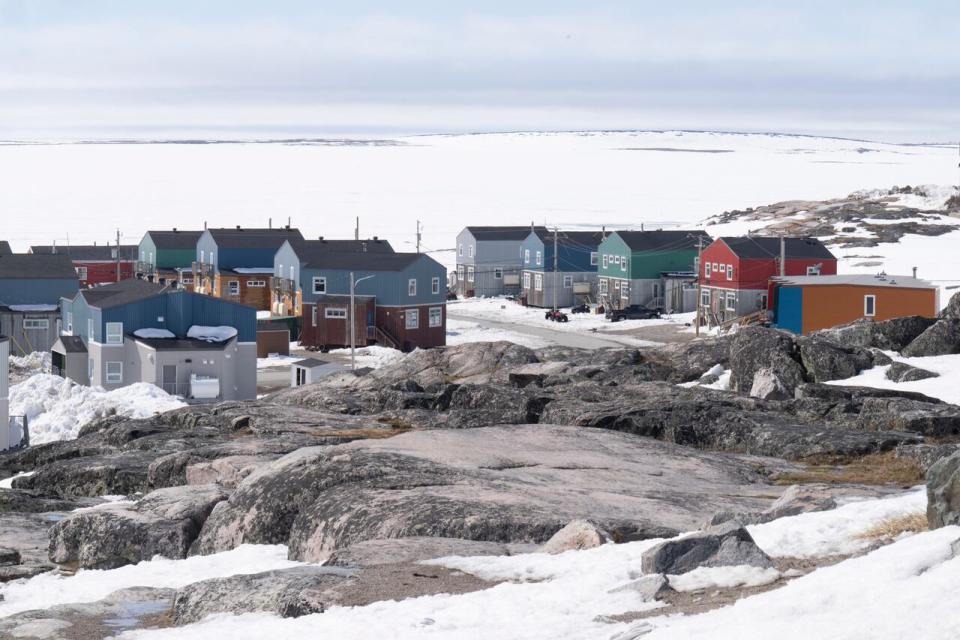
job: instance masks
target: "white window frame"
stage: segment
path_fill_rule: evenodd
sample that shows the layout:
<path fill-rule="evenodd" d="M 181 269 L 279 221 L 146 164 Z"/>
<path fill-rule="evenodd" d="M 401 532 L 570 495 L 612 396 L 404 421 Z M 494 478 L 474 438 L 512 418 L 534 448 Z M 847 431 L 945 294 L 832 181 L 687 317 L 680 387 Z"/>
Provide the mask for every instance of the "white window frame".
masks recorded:
<path fill-rule="evenodd" d="M 458 256 L 463 256 L 463 244 L 461 243 L 459 244 L 458 245 Z"/>
<path fill-rule="evenodd" d="M 316 276 L 312 278 L 312 292 L 317 295 L 326 293 L 327 283 L 326 277 L 320 276 Z"/>
<path fill-rule="evenodd" d="M 608 266 L 608 256 L 609 255 L 605 254 L 602 257 L 602 268 L 607 270 Z"/>
<path fill-rule="evenodd" d="M 542 263 L 542 252 L 537 250 L 536 255 L 536 266 L 540 266 Z"/>
<path fill-rule="evenodd" d="M 725 310 L 735 312 L 737 303 L 736 294 L 732 292 L 727 292 L 725 299 Z"/>
<path fill-rule="evenodd" d="M 543 275 L 537 272 L 534 276 L 534 291 L 543 291 Z"/>
<path fill-rule="evenodd" d="M 64 315 L 64 323 L 66 327 L 65 333 L 72 336 L 73 330 L 73 315 L 72 311 L 66 311 Z"/>
<path fill-rule="evenodd" d="M 474 245 L 470 244 L 472 245 L 468 245 L 467 250 L 468 248 L 468 257 L 470 258 L 474 257 Z"/>
<path fill-rule="evenodd" d="M 76 266 L 75 269 L 79 280 L 87 280 L 88 276 L 88 267 L 84 266 Z"/>
<path fill-rule="evenodd" d="M 24 317 L 23 322 L 23 330 L 49 330 L 49 321 L 45 318 L 38 318 Z"/>
<path fill-rule="evenodd" d="M 107 344 L 123 344 L 123 322 L 107 322 L 106 327 L 104 343 Z M 117 331 L 117 327 L 119 327 L 119 331 Z"/>
<path fill-rule="evenodd" d="M 246 280 L 246 284 L 248 288 L 266 288 L 266 280 Z"/>
<path fill-rule="evenodd" d="M 475 280 L 475 268 L 472 266 L 467 266 L 467 274 L 466 278 L 468 283 L 473 283 Z"/>
<path fill-rule="evenodd" d="M 628 299 L 630 294 L 628 282 L 621 282 L 620 293 L 622 299 Z"/>
<path fill-rule="evenodd" d="M 88 318 L 88 326 L 87 328 L 88 332 L 88 341 L 95 341 L 95 324 L 93 318 Z"/>
<path fill-rule="evenodd" d="M 613 255 L 613 264 L 616 265 L 620 265 L 621 263 L 621 256 L 617 255 Z"/>
<path fill-rule="evenodd" d="M 229 280 L 228 283 L 228 295 L 233 296 L 240 296 L 240 282 L 237 280 Z"/>
<path fill-rule="evenodd" d="M 817 276 L 821 275 L 821 265 L 815 265 L 813 266 L 808 266 L 806 269 L 806 276 Z"/>
<path fill-rule="evenodd" d="M 877 306 L 876 295 L 874 294 L 869 294 L 864 296 L 864 317 L 875 317 L 876 315 Z M 872 311 L 868 308 L 872 306 Z"/>
<path fill-rule="evenodd" d="M 598 289 L 600 294 L 608 294 L 608 279 L 601 279 L 599 282 L 599 287 Z"/>
<path fill-rule="evenodd" d="M 347 317 L 347 307 L 324 307 L 324 319 L 341 319 L 345 320 Z"/>
<path fill-rule="evenodd" d="M 503 279 L 503 268 L 501 267 L 494 267 L 493 271 L 494 273 L 494 279 L 499 280 Z"/>
<path fill-rule="evenodd" d="M 441 327 L 443 324 L 443 307 L 429 307 L 428 324 L 431 328 Z"/>
<path fill-rule="evenodd" d="M 726 267 L 726 278 L 729 282 L 733 280 L 733 265 L 731 264 L 727 264 Z"/>
<path fill-rule="evenodd" d="M 704 265 L 704 274 L 705 278 L 710 278 L 712 274 L 711 266 L 711 262 L 706 262 Z"/>
<path fill-rule="evenodd" d="M 622 273 L 627 271 L 628 261 L 625 257 L 623 257 L 620 264 Z"/>
<path fill-rule="evenodd" d="M 108 384 L 123 384 L 123 361 L 109 361 L 105 363 L 105 382 Z M 111 373 L 111 365 L 116 365 L 116 368 L 120 368 L 118 372 Z"/>
<path fill-rule="evenodd" d="M 524 264 L 529 264 L 530 262 L 530 250 L 525 248 L 524 253 Z"/>
<path fill-rule="evenodd" d="M 465 270 L 464 265 L 457 265 L 457 282 L 465 282 Z"/>
<path fill-rule="evenodd" d="M 530 289 L 531 285 L 531 276 L 530 272 L 523 272 L 523 285 L 524 289 Z"/>
<path fill-rule="evenodd" d="M 590 255 L 590 262 L 591 266 L 597 266 L 599 261 L 599 253 L 597 252 L 591 252 Z"/>
<path fill-rule="evenodd" d="M 417 281 L 414 277 L 408 280 L 408 297 L 415 297 L 417 294 Z"/>
<path fill-rule="evenodd" d="M 431 292 L 435 295 L 440 293 L 440 277 L 433 277 L 431 280 Z"/>
<path fill-rule="evenodd" d="M 419 328 L 419 309 L 415 308 L 416 309 L 409 309 L 404 312 L 405 316 L 405 329 L 410 330 L 414 330 Z"/>
<path fill-rule="evenodd" d="M 192 285 L 194 282 L 194 278 L 191 276 L 181 276 L 181 284 L 186 285 Z"/>
<path fill-rule="evenodd" d="M 563 288 L 568 289 L 572 288 L 573 282 L 573 275 L 563 275 Z"/>
<path fill-rule="evenodd" d="M 701 296 L 700 303 L 701 307 L 707 308 L 711 306 L 711 293 L 709 289 L 705 289 L 701 292 Z"/>

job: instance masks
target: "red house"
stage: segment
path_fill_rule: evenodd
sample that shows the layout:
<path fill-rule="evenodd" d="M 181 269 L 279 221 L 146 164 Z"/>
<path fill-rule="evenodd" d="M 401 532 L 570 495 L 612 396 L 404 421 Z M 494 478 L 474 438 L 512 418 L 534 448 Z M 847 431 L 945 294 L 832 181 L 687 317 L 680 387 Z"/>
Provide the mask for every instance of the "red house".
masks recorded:
<path fill-rule="evenodd" d="M 784 258 L 784 276 L 837 275 L 837 259 L 819 240 L 812 238 L 787 238 L 746 236 L 742 237 L 720 237 L 703 251 L 699 272 L 701 287 L 700 310 L 708 317 L 721 321 L 750 314 L 768 307 L 770 278 L 780 275 L 781 254 Z"/>
<path fill-rule="evenodd" d="M 133 278 L 135 274 L 138 251 L 138 245 L 83 245 L 63 246 L 47 245 L 30 247 L 30 254 L 62 254 L 70 257 L 78 276 L 80 288 L 110 283 Z"/>

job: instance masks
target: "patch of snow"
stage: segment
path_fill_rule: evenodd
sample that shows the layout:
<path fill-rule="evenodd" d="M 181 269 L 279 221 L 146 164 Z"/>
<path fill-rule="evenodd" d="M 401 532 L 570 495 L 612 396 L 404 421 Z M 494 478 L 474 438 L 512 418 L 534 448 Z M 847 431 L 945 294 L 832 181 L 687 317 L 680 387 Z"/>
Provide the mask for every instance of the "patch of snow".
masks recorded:
<path fill-rule="evenodd" d="M 65 577 L 54 572 L 45 573 L 27 580 L 20 580 L 0 586 L 0 618 L 28 610 L 52 607 L 59 604 L 92 602 L 102 599 L 116 590 L 137 586 L 164 588 L 177 588 L 197 581 L 240 574 L 249 574 L 298 566 L 303 563 L 287 560 L 287 547 L 282 545 L 259 545 L 243 544 L 230 551 L 204 556 L 193 556 L 183 560 L 173 560 L 160 557 L 111 570 L 80 570 L 73 576 Z"/>
<path fill-rule="evenodd" d="M 24 472 L 20 472 L 10 477 L 0 480 L 0 488 L 8 489 L 12 489 L 12 482 L 17 478 L 24 477 L 28 477 L 34 474 L 36 471 L 26 471 Z"/>
<path fill-rule="evenodd" d="M 904 357 L 893 351 L 887 353 L 893 360 L 938 373 L 939 377 L 909 382 L 895 382 L 886 378 L 886 374 L 890 367 L 886 365 L 864 370 L 855 377 L 832 381 L 826 383 L 838 386 L 860 386 L 918 392 L 954 404 L 960 404 L 960 354 L 924 357 Z"/>
<path fill-rule="evenodd" d="M 682 575 L 671 575 L 667 576 L 671 587 L 677 591 L 688 592 L 719 588 L 754 587 L 769 584 L 779 579 L 782 575 L 780 571 L 772 568 L 763 568 L 745 565 L 727 567 L 701 567 Z"/>
<path fill-rule="evenodd" d="M 87 507 L 79 507 L 70 511 L 73 513 L 97 510 L 109 506 L 130 506 L 135 504 L 137 500 L 132 500 L 123 495 L 114 495 L 108 494 L 99 496 L 97 497 L 103 500 L 103 502 Z"/>
<path fill-rule="evenodd" d="M 828 511 L 806 513 L 791 517 L 781 518 L 765 524 L 749 526 L 748 530 L 759 547 L 771 557 L 786 557 L 809 558 L 852 554 L 869 547 L 873 541 L 857 538 L 876 524 L 891 518 L 926 511 L 926 492 L 923 486 L 900 496 L 851 502 Z"/>
<path fill-rule="evenodd" d="M 9 392 L 10 415 L 27 415 L 32 445 L 75 438 L 82 426 L 93 419 L 114 414 L 134 418 L 143 418 L 182 407 L 184 403 L 150 383 L 138 383 L 110 391 L 97 387 L 87 387 L 57 376 L 46 374 L 36 374 L 21 383 L 11 386 Z"/>
<path fill-rule="evenodd" d="M 19 312 L 53 312 L 59 309 L 59 305 L 43 304 L 21 304 L 17 305 L 7 305 L 12 311 Z"/>
<path fill-rule="evenodd" d="M 272 275 L 276 271 L 271 267 L 235 267 L 231 270 L 239 274 L 248 275 L 262 274 L 263 275 Z"/>
<path fill-rule="evenodd" d="M 18 356 L 12 355 L 9 357 L 10 367 L 27 370 L 34 370 L 38 372 L 42 371 L 50 365 L 51 361 L 51 352 L 35 352 L 22 356 Z"/>
<path fill-rule="evenodd" d="M 236 328 L 228 326 L 222 326 L 212 327 L 195 325 L 190 327 L 187 333 L 187 337 L 210 342 L 225 342 L 237 336 L 238 333 Z"/>
<path fill-rule="evenodd" d="M 303 359 L 302 356 L 285 355 L 275 354 L 270 354 L 265 358 L 258 358 L 257 363 L 257 368 L 260 369 L 288 366 L 292 363 Z"/>
<path fill-rule="evenodd" d="M 401 351 L 387 347 L 376 345 L 366 346 L 355 349 L 356 360 L 358 368 L 362 368 L 367 367 L 375 369 L 394 363 L 404 355 Z M 350 352 L 349 348 L 330 350 L 330 354 L 345 356 L 349 358 Z"/>
<path fill-rule="evenodd" d="M 545 347 L 551 344 L 548 340 L 522 333 L 481 326 L 474 322 L 458 320 L 447 318 L 447 345 L 454 345 L 477 342 L 484 342 L 507 341 L 534 349 Z"/>
<path fill-rule="evenodd" d="M 269 320 L 272 316 L 272 312 L 268 310 L 259 310 L 255 313 L 258 320 Z"/>
<path fill-rule="evenodd" d="M 150 328 L 142 328 L 134 331 L 133 334 L 136 337 L 146 339 L 165 339 L 174 338 L 177 336 L 172 332 L 166 329 Z"/>

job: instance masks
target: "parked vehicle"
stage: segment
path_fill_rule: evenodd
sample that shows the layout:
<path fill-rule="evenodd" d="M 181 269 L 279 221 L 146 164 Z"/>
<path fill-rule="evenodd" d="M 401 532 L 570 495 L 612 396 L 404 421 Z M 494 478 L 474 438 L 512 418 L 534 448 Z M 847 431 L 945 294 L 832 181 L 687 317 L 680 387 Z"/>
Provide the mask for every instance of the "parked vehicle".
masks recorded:
<path fill-rule="evenodd" d="M 569 321 L 568 315 L 558 310 L 548 310 L 545 314 L 545 319 L 550 320 L 556 322 L 562 322 L 564 323 Z"/>
<path fill-rule="evenodd" d="M 585 304 L 581 304 L 571 308 L 571 313 L 575 314 L 584 313 L 590 313 L 591 309 L 589 305 Z"/>
<path fill-rule="evenodd" d="M 611 309 L 606 312 L 605 317 L 613 322 L 617 322 L 628 319 L 652 319 L 659 318 L 661 314 L 658 310 L 648 308 L 641 305 L 630 305 L 621 309 Z"/>

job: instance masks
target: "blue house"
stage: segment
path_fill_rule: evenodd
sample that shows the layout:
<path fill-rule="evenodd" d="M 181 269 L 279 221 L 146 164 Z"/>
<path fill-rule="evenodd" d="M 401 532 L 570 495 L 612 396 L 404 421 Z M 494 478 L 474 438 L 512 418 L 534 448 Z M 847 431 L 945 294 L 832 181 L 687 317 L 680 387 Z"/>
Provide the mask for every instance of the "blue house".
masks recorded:
<path fill-rule="evenodd" d="M 585 232 L 559 231 L 555 234 L 545 229 L 534 229 L 527 236 L 521 246 L 522 271 L 521 294 L 526 305 L 538 307 L 567 306 L 591 299 L 597 276 L 598 260 L 598 248 L 604 237 L 604 232 Z"/>
<path fill-rule="evenodd" d="M 272 281 L 274 274 L 274 257 L 279 248 L 287 241 L 296 244 L 305 241 L 299 230 L 289 228 L 247 229 L 239 227 L 224 229 L 208 229 L 203 232 L 196 244 L 196 261 L 193 266 L 195 292 L 254 306 L 259 310 L 270 311 L 273 298 Z"/>
<path fill-rule="evenodd" d="M 247 399 L 256 397 L 256 310 L 251 307 L 137 279 L 81 291 L 72 297 L 62 298 L 63 332 L 51 350 L 54 371 L 81 384 L 113 389 L 139 382 L 149 382 L 185 398 L 216 400 Z"/>
<path fill-rule="evenodd" d="M 79 287 L 78 276 L 70 257 L 66 255 L 9 254 L 0 256 L 0 334 L 10 338 L 10 354 L 22 356 L 34 351 L 48 351 L 59 335 L 60 313 L 59 302 L 61 297 L 75 295 Z"/>
<path fill-rule="evenodd" d="M 446 341 L 446 274 L 443 265 L 425 254 L 374 252 L 333 252 L 320 247 L 299 247 L 294 275 L 302 294 L 303 324 L 300 341 L 303 346 L 322 348 L 350 345 L 349 320 L 353 319 L 356 345 L 383 344 L 407 351 L 444 345 Z M 349 313 L 351 273 L 356 284 L 354 313 Z M 276 260 L 290 261 L 290 254 L 279 252 Z"/>

